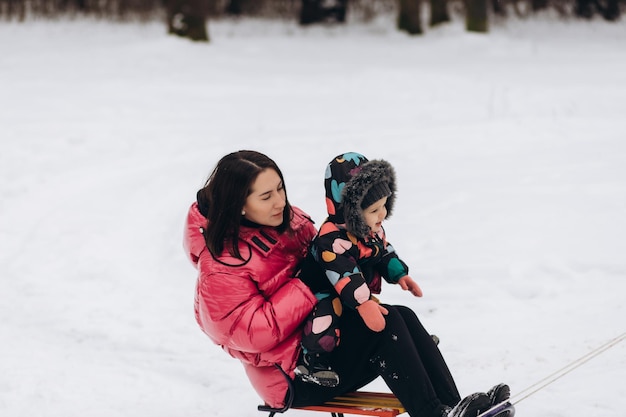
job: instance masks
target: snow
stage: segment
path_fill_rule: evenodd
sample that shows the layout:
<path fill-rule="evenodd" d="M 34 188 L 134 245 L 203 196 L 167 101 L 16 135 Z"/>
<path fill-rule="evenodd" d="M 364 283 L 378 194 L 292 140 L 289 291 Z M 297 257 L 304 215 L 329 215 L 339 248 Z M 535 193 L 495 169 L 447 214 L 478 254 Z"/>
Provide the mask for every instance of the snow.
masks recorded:
<path fill-rule="evenodd" d="M 15 417 L 259 416 L 259 400 L 240 367 L 200 332 L 193 318 L 194 271 L 180 245 L 186 210 L 220 156 L 237 149 L 257 149 L 273 157 L 285 173 L 290 201 L 311 214 L 318 224 L 324 219 L 323 174 L 326 163 L 339 152 L 358 151 L 372 158 L 386 158 L 397 168 L 399 193 L 394 214 L 386 223 L 387 234 L 426 295 L 421 300 L 388 285 L 383 288 L 382 300 L 411 306 L 441 342 L 441 348 L 464 395 L 503 381 L 510 384 L 514 395 L 624 333 L 626 254 L 626 27 L 625 23 L 562 21 L 546 16 L 524 21 L 511 20 L 493 24 L 489 35 L 468 34 L 459 20 L 414 38 L 395 31 L 391 19 L 342 27 L 297 28 L 296 24 L 250 20 L 210 22 L 211 44 L 198 44 L 165 35 L 163 24 L 117 24 L 88 21 L 0 23 L 0 236 L 0 415 Z M 552 417 L 622 417 L 626 406 L 626 343 L 620 342 L 517 404 L 518 415 Z M 380 380 L 370 388 L 386 390 Z"/>

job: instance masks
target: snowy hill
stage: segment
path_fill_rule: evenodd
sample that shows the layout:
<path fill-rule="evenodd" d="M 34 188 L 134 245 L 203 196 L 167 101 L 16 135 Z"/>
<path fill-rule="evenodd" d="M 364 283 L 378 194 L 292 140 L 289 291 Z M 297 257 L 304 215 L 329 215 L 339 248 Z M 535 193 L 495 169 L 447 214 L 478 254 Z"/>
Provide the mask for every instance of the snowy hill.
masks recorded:
<path fill-rule="evenodd" d="M 506 381 L 514 394 L 625 332 L 626 270 L 626 24 L 598 22 L 562 22 L 539 18 L 493 26 L 490 35 L 467 34 L 458 22 L 417 37 L 406 36 L 381 23 L 301 30 L 292 24 L 251 21 L 210 23 L 212 44 L 196 44 L 164 35 L 164 26 L 76 22 L 0 23 L 0 295 L 0 415 L 9 417 L 156 417 L 257 416 L 258 399 L 238 363 L 209 342 L 196 325 L 192 314 L 195 273 L 180 247 L 185 211 L 218 159 L 227 152 L 244 148 L 260 150 L 274 158 L 285 173 L 290 201 L 310 213 L 319 224 L 324 219 L 323 174 L 327 161 L 347 150 L 389 160 L 397 169 L 399 191 L 394 215 L 386 224 L 387 234 L 426 294 L 419 300 L 387 285 L 381 299 L 411 306 L 430 330 L 441 338 L 441 348 L 464 395 Z M 566 417 L 623 417 L 626 406 L 626 343 L 620 343 L 517 405 L 519 416 Z"/>

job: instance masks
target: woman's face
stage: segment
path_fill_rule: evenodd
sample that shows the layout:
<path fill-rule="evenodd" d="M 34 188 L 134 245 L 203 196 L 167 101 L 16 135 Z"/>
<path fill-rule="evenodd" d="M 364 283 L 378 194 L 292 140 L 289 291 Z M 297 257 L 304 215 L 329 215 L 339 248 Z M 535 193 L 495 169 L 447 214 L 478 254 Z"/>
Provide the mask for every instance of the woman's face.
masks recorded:
<path fill-rule="evenodd" d="M 379 232 L 381 228 L 383 220 L 387 217 L 387 211 L 386 204 L 388 197 L 384 197 L 377 201 L 363 210 L 363 216 L 366 224 L 369 226 L 373 233 Z"/>
<path fill-rule="evenodd" d="M 282 225 L 283 219 L 283 213 L 286 203 L 286 197 L 283 183 L 278 174 L 274 169 L 269 168 L 260 172 L 256 179 L 252 184 L 250 193 L 246 199 L 243 209 L 245 213 L 244 216 L 246 219 L 261 225 L 274 227 Z"/>

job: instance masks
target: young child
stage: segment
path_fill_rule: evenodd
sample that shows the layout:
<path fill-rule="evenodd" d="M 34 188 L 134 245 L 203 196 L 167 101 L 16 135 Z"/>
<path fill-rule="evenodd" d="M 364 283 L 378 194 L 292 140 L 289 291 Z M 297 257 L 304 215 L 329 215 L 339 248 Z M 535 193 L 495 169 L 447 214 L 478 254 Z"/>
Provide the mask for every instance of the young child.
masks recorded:
<path fill-rule="evenodd" d="M 420 287 L 408 274 L 408 267 L 398 256 L 393 247 L 387 242 L 382 222 L 391 215 L 395 198 L 396 184 L 394 168 L 384 160 L 369 160 L 359 153 L 345 153 L 334 158 L 327 166 L 325 176 L 326 199 L 328 215 L 312 244 L 309 255 L 302 266 L 300 277 L 315 293 L 319 301 L 305 325 L 302 341 L 304 363 L 300 364 L 295 371 L 301 379 L 324 386 L 336 386 L 339 382 L 339 377 L 328 364 L 327 356 L 340 342 L 340 327 L 339 322 L 343 307 L 356 309 L 367 327 L 376 333 L 385 329 L 386 309 L 378 304 L 377 299 L 373 295 L 381 292 L 381 277 L 390 283 L 397 284 L 417 297 L 423 296 Z"/>

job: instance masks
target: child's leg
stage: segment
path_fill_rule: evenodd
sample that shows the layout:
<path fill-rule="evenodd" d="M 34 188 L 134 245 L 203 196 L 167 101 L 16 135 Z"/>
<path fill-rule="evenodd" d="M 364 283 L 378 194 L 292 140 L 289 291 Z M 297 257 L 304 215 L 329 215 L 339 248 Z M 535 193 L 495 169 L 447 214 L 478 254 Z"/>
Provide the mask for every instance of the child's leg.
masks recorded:
<path fill-rule="evenodd" d="M 339 375 L 330 367 L 329 355 L 339 343 L 339 330 L 338 323 L 342 307 L 338 297 L 326 294 L 318 303 L 306 321 L 302 341 L 303 351 L 302 360 L 295 371 L 303 381 L 310 382 L 327 387 L 335 387 L 339 382 Z"/>
<path fill-rule="evenodd" d="M 428 376 L 437 395 L 443 404 L 453 407 L 461 400 L 460 396 L 452 375 L 440 351 L 430 335 L 425 329 L 414 312 L 410 309 L 404 306 L 394 306 L 403 319 L 412 338 L 415 346 L 421 358 Z"/>
<path fill-rule="evenodd" d="M 342 343 L 331 353 L 331 364 L 341 376 L 339 384 L 331 389 L 299 380 L 295 381 L 295 396 L 293 406 L 298 406 L 318 404 L 335 396 L 358 389 L 379 375 L 401 402 L 411 417 L 430 417 L 441 416 L 444 405 L 438 396 L 430 381 L 430 376 L 415 345 L 413 336 L 400 312 L 393 306 L 386 306 L 390 312 L 385 318 L 387 326 L 382 332 L 374 332 L 367 328 L 356 311 L 346 308 L 342 317 Z M 424 338 L 431 337 L 424 330 Z"/>
<path fill-rule="evenodd" d="M 306 353 L 313 355 L 323 355 L 332 351 L 338 345 L 340 340 L 339 319 L 342 313 L 342 307 L 339 298 L 335 296 L 322 293 L 322 297 L 318 302 L 305 324 L 302 345 Z"/>

